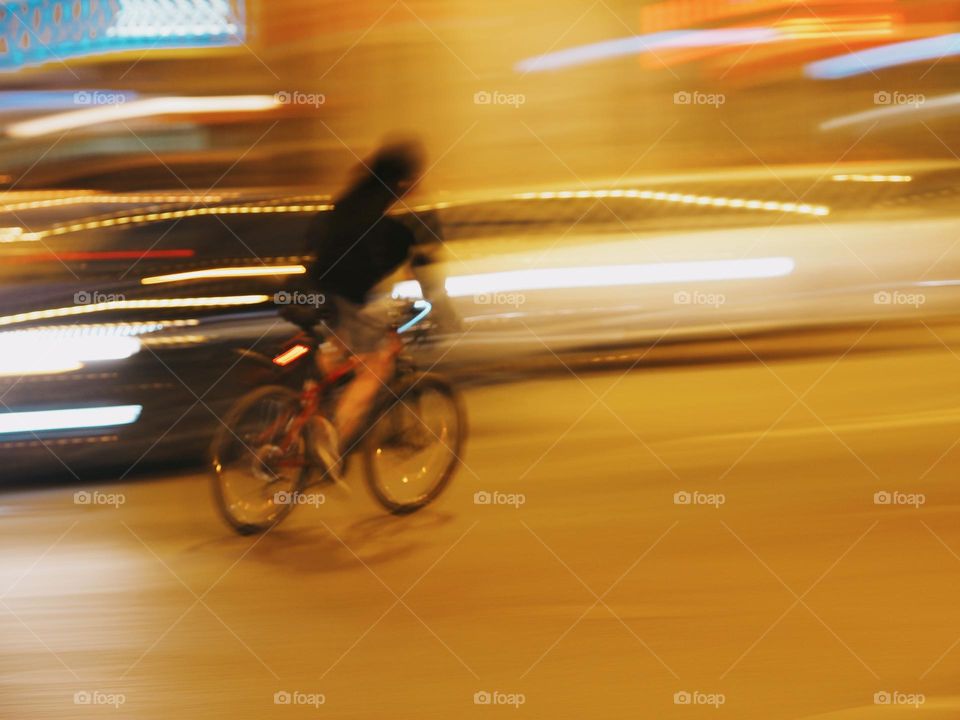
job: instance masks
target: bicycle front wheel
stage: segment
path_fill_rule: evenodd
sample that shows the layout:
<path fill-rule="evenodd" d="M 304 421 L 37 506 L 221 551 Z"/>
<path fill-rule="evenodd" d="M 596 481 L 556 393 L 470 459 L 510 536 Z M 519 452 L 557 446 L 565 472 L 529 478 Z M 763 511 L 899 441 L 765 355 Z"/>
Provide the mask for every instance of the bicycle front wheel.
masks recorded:
<path fill-rule="evenodd" d="M 393 514 L 406 514 L 420 509 L 436 499 L 446 487 L 462 461 L 467 429 L 466 416 L 461 398 L 443 377 L 429 372 L 402 379 L 374 413 L 372 425 L 363 443 L 363 453 L 367 482 L 373 495 L 381 505 Z"/>
<path fill-rule="evenodd" d="M 288 515 L 296 504 L 297 495 L 303 490 L 309 468 L 306 460 L 304 439 L 296 424 L 300 411 L 299 397 L 293 390 L 280 386 L 268 386 L 253 391 L 239 400 L 226 415 L 214 438 L 211 450 L 214 499 L 221 515 L 230 526 L 240 534 L 254 534 L 271 528 Z"/>

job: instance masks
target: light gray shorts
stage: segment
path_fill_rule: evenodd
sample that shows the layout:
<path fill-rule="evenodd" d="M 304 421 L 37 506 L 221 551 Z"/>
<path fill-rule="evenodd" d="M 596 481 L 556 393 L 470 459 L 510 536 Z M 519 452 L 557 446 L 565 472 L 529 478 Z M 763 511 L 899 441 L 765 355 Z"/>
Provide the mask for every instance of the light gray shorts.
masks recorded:
<path fill-rule="evenodd" d="M 345 344 L 352 354 L 365 354 L 377 352 L 383 348 L 392 330 L 390 320 L 390 300 L 386 298 L 363 305 L 359 305 L 338 295 L 331 295 L 335 305 L 337 317 L 332 329 L 336 339 Z"/>

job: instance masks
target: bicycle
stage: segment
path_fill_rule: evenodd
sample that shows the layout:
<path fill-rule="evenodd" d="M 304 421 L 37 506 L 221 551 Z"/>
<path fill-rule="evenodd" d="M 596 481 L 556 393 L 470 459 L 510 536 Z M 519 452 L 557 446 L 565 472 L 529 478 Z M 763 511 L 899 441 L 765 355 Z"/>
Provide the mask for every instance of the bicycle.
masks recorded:
<path fill-rule="evenodd" d="M 324 347 L 324 337 L 316 329 L 323 319 L 316 312 L 290 312 L 285 316 L 302 330 L 272 362 L 287 384 L 271 384 L 249 391 L 227 412 L 211 446 L 214 498 L 221 515 L 236 532 L 246 535 L 267 531 L 288 516 L 307 487 L 332 480 L 330 470 L 313 450 L 316 428 L 312 418 L 329 416 L 339 387 L 346 383 L 360 362 L 355 356 L 347 356 L 326 374 L 318 370 L 317 355 Z M 467 430 L 462 400 L 449 381 L 437 372 L 418 372 L 409 354 L 398 353 L 392 379 L 381 391 L 357 440 L 351 443 L 343 457 L 344 465 L 355 453 L 361 453 L 366 484 L 376 500 L 392 514 L 413 513 L 435 500 L 446 488 L 460 464 Z M 408 320 L 396 312 L 395 337 L 406 348 L 423 340 L 430 331 L 430 303 L 422 299 L 407 307 Z M 403 497 L 403 490 L 412 491 L 411 497 Z M 289 386 L 299 383 L 299 392 Z"/>

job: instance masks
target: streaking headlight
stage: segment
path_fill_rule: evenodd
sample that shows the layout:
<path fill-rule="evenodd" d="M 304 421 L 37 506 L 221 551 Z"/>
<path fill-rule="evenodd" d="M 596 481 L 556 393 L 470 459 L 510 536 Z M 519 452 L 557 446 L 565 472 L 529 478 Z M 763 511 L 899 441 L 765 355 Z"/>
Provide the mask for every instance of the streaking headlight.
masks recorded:
<path fill-rule="evenodd" d="M 68 330 L 45 331 L 40 330 L 0 333 L 0 376 L 11 376 L 60 373 L 80 369 L 87 363 L 100 361 L 121 360 L 136 354 L 141 348 L 141 341 L 136 337 L 121 335 L 101 335 L 81 334 Z"/>
<path fill-rule="evenodd" d="M 0 412 L 0 435 L 78 429 L 86 429 L 128 425 L 137 421 L 143 409 L 141 405 L 128 405 L 88 408 L 68 408 L 53 410 L 22 412 Z"/>

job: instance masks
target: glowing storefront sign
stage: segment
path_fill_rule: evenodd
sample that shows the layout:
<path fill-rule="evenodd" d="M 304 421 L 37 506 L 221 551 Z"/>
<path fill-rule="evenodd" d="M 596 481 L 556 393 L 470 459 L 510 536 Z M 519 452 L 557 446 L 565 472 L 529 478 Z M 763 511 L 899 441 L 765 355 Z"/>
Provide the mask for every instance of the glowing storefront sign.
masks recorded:
<path fill-rule="evenodd" d="M 16 70 L 23 67 L 67 60 L 78 57 L 136 50 L 218 47 L 240 45 L 245 41 L 245 0 L 25 0 L 15 3 L 0 3 L 0 70 Z"/>

